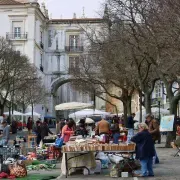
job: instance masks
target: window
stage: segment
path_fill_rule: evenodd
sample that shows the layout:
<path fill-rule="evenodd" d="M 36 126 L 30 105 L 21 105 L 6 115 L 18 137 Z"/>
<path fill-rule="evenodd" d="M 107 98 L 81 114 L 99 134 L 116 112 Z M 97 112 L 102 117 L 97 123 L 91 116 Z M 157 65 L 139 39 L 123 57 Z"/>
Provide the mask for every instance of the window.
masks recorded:
<path fill-rule="evenodd" d="M 14 37 L 16 38 L 20 38 L 21 36 L 21 27 L 14 27 Z"/>
<path fill-rule="evenodd" d="M 69 57 L 69 72 L 72 73 L 76 71 L 76 72 L 79 71 L 79 57 Z"/>
<path fill-rule="evenodd" d="M 72 47 L 78 47 L 79 45 L 79 35 L 70 35 L 69 38 L 69 46 Z"/>
<path fill-rule="evenodd" d="M 160 98 L 162 95 L 162 89 L 161 85 L 157 85 L 155 89 L 155 94 L 156 98 Z"/>

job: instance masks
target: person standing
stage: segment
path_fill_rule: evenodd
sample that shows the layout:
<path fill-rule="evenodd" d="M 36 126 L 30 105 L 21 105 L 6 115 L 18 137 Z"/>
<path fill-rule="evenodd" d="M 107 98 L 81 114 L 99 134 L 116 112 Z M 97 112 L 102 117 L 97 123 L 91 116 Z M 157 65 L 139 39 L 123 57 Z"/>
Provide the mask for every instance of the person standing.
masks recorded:
<path fill-rule="evenodd" d="M 41 139 L 41 122 L 39 119 L 36 123 L 36 126 L 34 130 L 37 136 L 37 137 L 36 141 L 38 146 L 39 146 Z"/>
<path fill-rule="evenodd" d="M 120 133 L 119 124 L 119 120 L 117 119 L 115 120 L 114 121 L 114 127 L 111 129 L 113 138 L 113 143 L 115 144 L 119 144 Z"/>
<path fill-rule="evenodd" d="M 130 142 L 130 140 L 134 135 L 134 123 L 138 122 L 134 120 L 135 114 L 134 112 L 132 115 L 128 117 L 128 121 L 127 125 L 128 131 L 128 142 Z"/>
<path fill-rule="evenodd" d="M 70 136 L 74 134 L 74 129 L 73 129 L 75 122 L 73 120 L 69 120 L 67 124 L 62 128 L 62 132 L 61 136 L 64 140 L 65 143 L 69 141 L 70 137 Z"/>
<path fill-rule="evenodd" d="M 32 135 L 32 129 L 33 125 L 32 118 L 30 116 L 28 119 L 27 126 L 29 136 L 31 133 Z"/>
<path fill-rule="evenodd" d="M 103 119 L 97 123 L 96 130 L 95 129 L 96 134 L 101 136 L 102 134 L 103 138 L 103 142 L 108 143 L 109 143 L 109 138 L 110 128 L 110 124 L 105 120 Z"/>
<path fill-rule="evenodd" d="M 42 141 L 43 141 L 45 136 L 48 136 L 49 133 L 53 135 L 53 134 L 50 130 L 48 126 L 48 120 L 45 118 L 43 123 L 42 123 L 40 127 L 41 137 Z"/>
<path fill-rule="evenodd" d="M 160 139 L 160 134 L 159 125 L 158 121 L 154 119 L 153 115 L 149 114 L 147 114 L 146 118 L 146 122 L 148 126 L 149 132 L 152 136 L 153 141 L 154 143 Z M 155 151 L 155 163 L 157 164 L 159 163 L 159 159 L 157 155 L 156 150 Z M 154 147 L 155 149 L 155 144 Z"/>
<path fill-rule="evenodd" d="M 8 125 L 6 120 L 3 120 L 2 124 L 3 128 L 3 132 L 0 136 L 1 138 L 0 145 L 7 145 L 9 140 L 10 132 L 10 127 Z"/>
<path fill-rule="evenodd" d="M 13 119 L 12 122 L 11 126 L 12 134 L 16 134 L 17 132 L 18 125 L 16 120 Z"/>
<path fill-rule="evenodd" d="M 136 174 L 135 172 L 134 176 L 142 176 L 140 177 L 154 176 L 153 167 L 153 157 L 155 154 L 154 143 L 151 135 L 148 130 L 148 126 L 144 123 L 142 123 L 138 125 L 139 132 L 133 137 L 132 137 L 131 141 L 135 143 L 136 143 L 136 159 L 140 160 L 141 168 L 141 173 L 139 174 L 140 173 Z"/>

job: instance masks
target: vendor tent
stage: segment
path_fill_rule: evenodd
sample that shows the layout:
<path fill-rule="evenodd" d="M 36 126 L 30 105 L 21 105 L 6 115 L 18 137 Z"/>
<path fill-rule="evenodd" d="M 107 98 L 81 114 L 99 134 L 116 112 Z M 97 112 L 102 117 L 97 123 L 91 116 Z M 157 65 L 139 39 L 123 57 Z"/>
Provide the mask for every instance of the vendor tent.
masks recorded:
<path fill-rule="evenodd" d="M 87 103 L 75 102 L 69 102 L 71 103 L 66 103 L 60 104 L 55 106 L 55 110 L 71 110 L 82 109 L 90 107 L 92 107 L 92 104 Z"/>
<path fill-rule="evenodd" d="M 108 112 L 106 112 L 95 109 L 96 110 L 92 109 L 83 109 L 85 110 L 78 111 L 74 113 L 70 114 L 69 113 L 69 118 L 78 118 L 89 117 L 95 115 L 108 116 L 111 114 Z"/>
<path fill-rule="evenodd" d="M 13 111 L 13 115 L 16 116 L 21 116 L 25 114 L 22 113 L 17 111 Z M 9 112 L 4 112 L 6 113 L 2 113 L 5 115 L 9 115 Z M 10 111 L 11 116 L 12 115 L 12 111 Z"/>
<path fill-rule="evenodd" d="M 151 108 L 152 115 L 156 116 L 154 117 L 159 117 L 159 108 L 158 107 L 155 107 Z M 161 108 L 160 107 L 160 111 L 161 117 L 165 115 L 168 115 L 169 114 L 169 110 L 168 110 Z M 142 120 L 144 123 L 146 115 L 146 111 L 144 108 L 142 111 Z M 137 115 L 134 117 L 134 121 L 135 120 L 139 121 L 140 117 L 140 111 L 139 111 L 135 113 Z"/>
<path fill-rule="evenodd" d="M 33 112 L 33 116 L 40 117 L 42 115 L 38 113 L 36 113 L 38 112 Z M 27 112 L 29 113 L 25 113 L 24 116 L 32 116 L 32 112 Z"/>

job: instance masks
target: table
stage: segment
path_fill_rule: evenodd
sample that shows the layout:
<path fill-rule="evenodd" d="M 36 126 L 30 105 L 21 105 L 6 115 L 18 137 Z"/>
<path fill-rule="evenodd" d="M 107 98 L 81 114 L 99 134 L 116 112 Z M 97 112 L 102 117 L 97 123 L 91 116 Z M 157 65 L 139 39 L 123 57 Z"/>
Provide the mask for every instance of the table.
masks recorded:
<path fill-rule="evenodd" d="M 135 151 L 75 151 L 71 152 L 63 152 L 65 155 L 65 164 L 66 174 L 66 178 L 68 177 L 68 173 L 71 168 L 86 168 L 88 171 L 90 175 L 90 171 L 89 168 L 85 166 L 75 167 L 68 168 L 68 161 L 71 159 L 87 154 L 91 152 L 94 153 L 102 152 L 107 153 L 116 153 L 121 154 L 121 156 L 125 159 L 130 160 L 128 159 L 133 158 L 133 153 L 134 155 Z M 79 154 L 76 156 L 68 158 L 67 155 L 70 153 Z M 125 160 L 125 164 L 127 164 L 132 170 L 133 172 L 133 169 L 127 160 L 126 162 Z M 129 154 L 132 156 L 129 158 L 124 156 L 124 154 Z"/>
<path fill-rule="evenodd" d="M 56 143 L 44 143 L 47 147 L 48 145 L 48 157 L 51 150 L 53 154 L 53 158 L 56 159 L 60 158 L 61 156 L 61 148 L 56 147 L 55 144 Z"/>

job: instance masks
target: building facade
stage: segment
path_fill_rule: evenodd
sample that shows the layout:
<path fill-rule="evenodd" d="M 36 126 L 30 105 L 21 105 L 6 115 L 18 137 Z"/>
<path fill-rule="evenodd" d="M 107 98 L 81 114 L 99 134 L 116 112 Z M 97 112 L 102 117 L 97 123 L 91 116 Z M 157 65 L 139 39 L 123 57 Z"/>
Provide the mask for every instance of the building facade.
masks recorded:
<path fill-rule="evenodd" d="M 98 27 L 102 20 L 103 19 L 83 18 L 77 19 L 75 13 L 72 19 L 50 19 L 48 15 L 48 11 L 46 8 L 44 3 L 39 4 L 37 0 L 2 0 L 0 3 L 0 21 L 2 25 L 0 29 L 0 36 L 4 37 L 11 42 L 15 50 L 29 57 L 30 62 L 34 64 L 38 71 L 48 92 L 46 104 L 40 104 L 35 106 L 35 111 L 43 115 L 47 115 L 55 116 L 54 105 L 67 102 L 77 101 L 89 103 L 91 100 L 90 96 L 81 92 L 76 91 L 71 84 L 70 72 L 73 67 L 78 66 L 78 61 L 80 54 L 84 52 L 87 42 L 83 28 L 88 25 L 89 26 Z M 68 112 L 58 114 L 62 117 L 67 116 Z"/>

